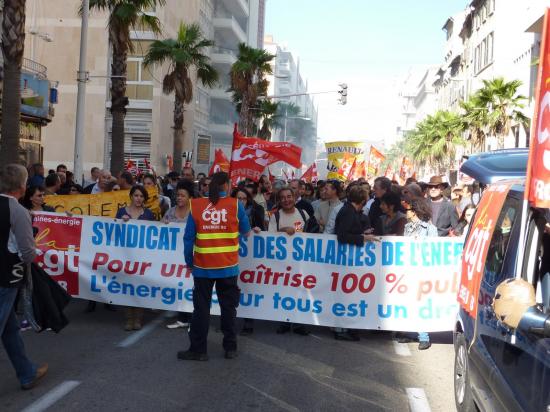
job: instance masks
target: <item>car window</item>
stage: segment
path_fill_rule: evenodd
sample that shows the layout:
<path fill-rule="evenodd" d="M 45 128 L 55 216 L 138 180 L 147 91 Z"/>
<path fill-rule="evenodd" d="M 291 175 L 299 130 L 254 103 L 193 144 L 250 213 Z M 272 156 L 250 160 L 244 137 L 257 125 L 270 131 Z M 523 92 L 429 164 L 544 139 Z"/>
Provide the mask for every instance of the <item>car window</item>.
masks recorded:
<path fill-rule="evenodd" d="M 502 280 L 503 275 L 501 272 L 512 231 L 513 226 L 516 219 L 519 214 L 521 205 L 519 200 L 509 196 L 506 200 L 499 215 L 488 250 L 484 271 L 484 280 L 488 285 L 493 286 Z"/>

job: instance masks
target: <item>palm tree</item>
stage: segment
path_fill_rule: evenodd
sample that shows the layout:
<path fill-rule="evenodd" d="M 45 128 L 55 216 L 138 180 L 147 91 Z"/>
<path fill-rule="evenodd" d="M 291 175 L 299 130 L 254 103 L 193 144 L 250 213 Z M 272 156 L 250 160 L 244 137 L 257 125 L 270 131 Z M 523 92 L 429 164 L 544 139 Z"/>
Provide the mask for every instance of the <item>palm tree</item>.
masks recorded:
<path fill-rule="evenodd" d="M 466 101 L 461 102 L 460 105 L 463 111 L 462 118 L 464 122 L 465 129 L 469 132 L 468 140 L 470 141 L 471 151 L 476 151 L 480 150 L 483 151 L 485 147 L 488 118 L 488 107 L 481 107 L 482 104 L 479 100 L 477 94 L 474 94 Z"/>
<path fill-rule="evenodd" d="M 256 49 L 248 46 L 244 43 L 240 43 L 238 59 L 232 66 L 230 72 L 230 78 L 231 86 L 229 91 L 233 92 L 233 100 L 237 105 L 237 109 L 239 112 L 239 130 L 246 135 L 248 131 L 252 131 L 253 119 L 255 115 L 251 109 L 258 109 L 258 97 L 267 94 L 268 81 L 265 79 L 265 75 L 272 74 L 272 68 L 270 62 L 276 57 L 261 49 Z"/>
<path fill-rule="evenodd" d="M 2 34 L 2 48 L 4 60 L 4 72 L 2 102 L 2 114 L 0 156 L 0 164 L 11 163 L 19 159 L 20 114 L 21 96 L 21 70 L 24 50 L 25 30 L 25 0 L 4 0 Z"/>
<path fill-rule="evenodd" d="M 279 107 L 279 103 L 268 100 L 261 100 L 260 105 L 259 116 L 261 120 L 261 127 L 257 134 L 259 138 L 266 140 L 271 140 L 272 132 L 275 129 L 279 127 L 277 116 L 278 111 Z"/>
<path fill-rule="evenodd" d="M 457 147 L 465 144 L 462 134 L 464 129 L 464 123 L 460 115 L 452 112 L 444 111 L 438 111 L 434 115 L 430 115 L 416 126 L 415 130 L 406 137 L 406 150 L 418 165 L 425 165 L 429 164 L 440 168 L 440 170 L 449 169 L 455 157 Z"/>
<path fill-rule="evenodd" d="M 158 18 L 142 12 L 165 4 L 165 0 L 90 0 L 90 10 L 109 11 L 108 27 L 109 39 L 112 49 L 111 76 L 111 103 L 112 125 L 112 148 L 110 169 L 113 174 L 117 174 L 124 168 L 124 121 L 128 99 L 126 95 L 127 53 L 133 51 L 132 40 L 130 34 L 130 30 L 144 30 L 149 31 L 157 35 L 161 33 L 160 22 Z"/>
<path fill-rule="evenodd" d="M 476 109 L 482 115 L 488 134 L 495 136 L 497 139 L 499 149 L 504 147 L 504 138 L 509 135 L 511 127 L 513 123 L 522 125 L 527 130 L 529 126 L 530 119 L 520 111 L 525 107 L 524 102 L 528 100 L 525 96 L 518 94 L 518 90 L 522 83 L 520 80 L 514 80 L 507 82 L 501 77 L 490 80 L 483 80 L 483 87 L 476 92 L 472 99 L 474 105 L 478 107 Z"/>
<path fill-rule="evenodd" d="M 204 38 L 198 24 L 187 25 L 181 22 L 176 39 L 158 40 L 152 43 L 144 59 L 144 63 L 146 67 L 156 64 L 162 64 L 169 61 L 170 66 L 168 72 L 163 79 L 163 91 L 166 95 L 175 92 L 174 115 L 174 139 L 173 148 L 174 170 L 181 170 L 182 164 L 182 154 L 184 135 L 183 125 L 184 121 L 184 105 L 191 102 L 193 95 L 193 85 L 190 69 L 195 67 L 197 78 L 203 85 L 211 87 L 217 83 L 219 77 L 217 71 L 210 64 L 210 59 L 206 54 L 206 48 L 214 45 L 213 41 Z"/>

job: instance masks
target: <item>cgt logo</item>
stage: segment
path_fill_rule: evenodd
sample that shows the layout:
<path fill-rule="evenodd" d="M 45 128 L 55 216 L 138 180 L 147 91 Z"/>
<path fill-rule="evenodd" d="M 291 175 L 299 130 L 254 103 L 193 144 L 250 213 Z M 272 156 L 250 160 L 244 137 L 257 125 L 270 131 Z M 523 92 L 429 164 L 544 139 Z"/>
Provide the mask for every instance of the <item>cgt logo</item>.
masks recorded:
<path fill-rule="evenodd" d="M 227 223 L 227 210 L 225 209 L 218 210 L 214 208 L 212 204 L 209 204 L 202 214 L 202 219 L 206 222 L 208 222 L 214 225 L 218 225 L 223 222 L 223 223 Z"/>

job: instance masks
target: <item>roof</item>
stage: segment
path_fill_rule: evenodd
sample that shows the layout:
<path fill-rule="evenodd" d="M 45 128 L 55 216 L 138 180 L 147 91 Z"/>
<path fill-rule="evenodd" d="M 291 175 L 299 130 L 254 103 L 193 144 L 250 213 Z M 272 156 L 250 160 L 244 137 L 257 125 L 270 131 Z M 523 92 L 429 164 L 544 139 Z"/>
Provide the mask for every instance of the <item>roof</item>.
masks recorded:
<path fill-rule="evenodd" d="M 514 179 L 524 180 L 526 175 L 527 162 L 529 151 L 526 147 L 518 149 L 507 149 L 488 152 L 471 155 L 461 166 L 460 171 L 480 182 L 484 184 L 490 184 L 498 181 Z"/>

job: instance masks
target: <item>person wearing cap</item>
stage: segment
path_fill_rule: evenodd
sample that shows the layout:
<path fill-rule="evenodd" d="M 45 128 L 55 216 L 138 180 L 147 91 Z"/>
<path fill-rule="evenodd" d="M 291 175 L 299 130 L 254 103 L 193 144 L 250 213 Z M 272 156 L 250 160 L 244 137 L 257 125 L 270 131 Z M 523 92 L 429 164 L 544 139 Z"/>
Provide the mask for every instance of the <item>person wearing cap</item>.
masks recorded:
<path fill-rule="evenodd" d="M 450 185 L 443 180 L 441 176 L 432 176 L 428 184 L 429 203 L 432 210 L 432 222 L 437 228 L 438 232 L 438 236 L 448 236 L 451 229 L 455 227 L 458 221 L 458 215 L 455 206 L 447 199 L 443 195 L 443 191 Z"/>

